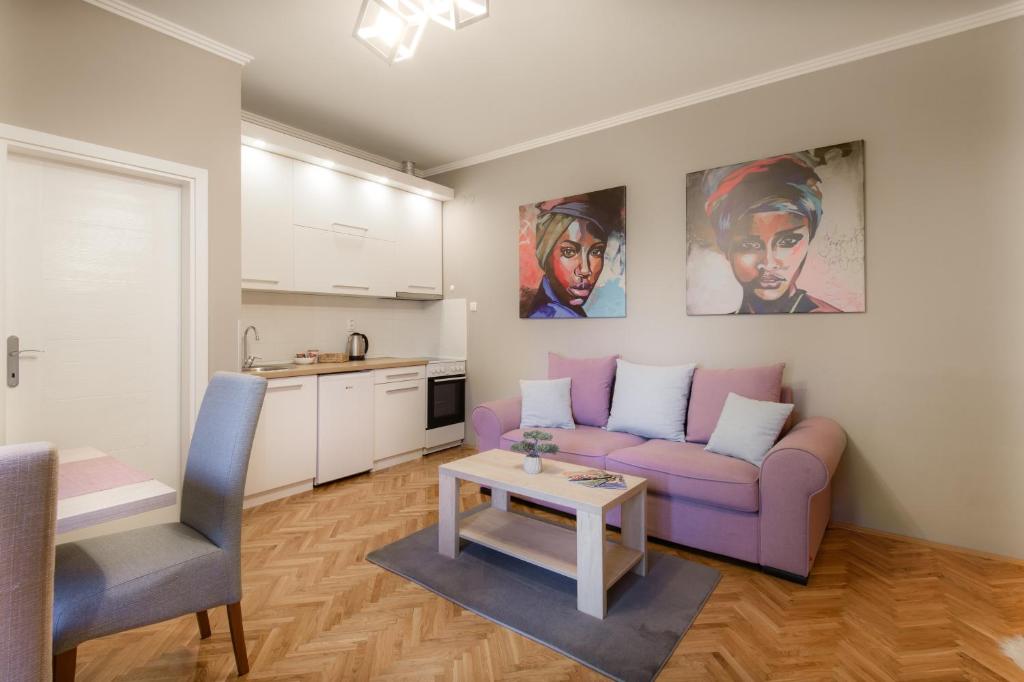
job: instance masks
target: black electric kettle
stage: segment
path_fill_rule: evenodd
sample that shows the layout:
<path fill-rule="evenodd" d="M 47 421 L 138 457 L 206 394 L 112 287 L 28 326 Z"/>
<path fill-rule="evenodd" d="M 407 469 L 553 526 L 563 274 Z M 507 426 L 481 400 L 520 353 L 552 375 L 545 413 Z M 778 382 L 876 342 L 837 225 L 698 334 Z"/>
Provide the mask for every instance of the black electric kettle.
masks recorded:
<path fill-rule="evenodd" d="M 369 342 L 366 335 L 358 332 L 353 332 L 348 338 L 346 346 L 346 354 L 349 360 L 363 360 L 369 348 Z"/>

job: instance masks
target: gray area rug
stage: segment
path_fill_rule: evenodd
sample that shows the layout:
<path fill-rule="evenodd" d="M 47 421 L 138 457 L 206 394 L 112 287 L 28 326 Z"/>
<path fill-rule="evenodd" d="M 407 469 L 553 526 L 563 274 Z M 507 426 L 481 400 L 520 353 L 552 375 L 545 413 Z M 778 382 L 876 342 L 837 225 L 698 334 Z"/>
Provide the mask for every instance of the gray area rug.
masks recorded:
<path fill-rule="evenodd" d="M 633 682 L 652 680 L 661 670 L 721 578 L 718 570 L 669 555 L 649 550 L 647 577 L 626 574 L 609 592 L 607 617 L 601 620 L 576 611 L 576 581 L 464 540 L 459 558 L 452 560 L 438 554 L 436 524 L 373 552 L 367 557 L 371 562 L 408 579 L 469 610 L 551 648 L 613 679 Z"/>

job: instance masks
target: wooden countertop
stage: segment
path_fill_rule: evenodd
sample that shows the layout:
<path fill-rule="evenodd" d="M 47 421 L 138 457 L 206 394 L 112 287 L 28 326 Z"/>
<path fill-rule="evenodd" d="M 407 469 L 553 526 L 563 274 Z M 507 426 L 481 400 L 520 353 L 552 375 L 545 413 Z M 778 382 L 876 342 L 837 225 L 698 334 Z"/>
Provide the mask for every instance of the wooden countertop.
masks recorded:
<path fill-rule="evenodd" d="M 258 375 L 268 379 L 273 379 L 303 376 L 353 372 L 426 365 L 428 359 L 418 358 L 377 357 L 358 361 L 349 361 L 342 363 L 317 363 L 309 365 L 298 365 L 289 368 L 259 371 L 246 370 L 245 373 Z"/>

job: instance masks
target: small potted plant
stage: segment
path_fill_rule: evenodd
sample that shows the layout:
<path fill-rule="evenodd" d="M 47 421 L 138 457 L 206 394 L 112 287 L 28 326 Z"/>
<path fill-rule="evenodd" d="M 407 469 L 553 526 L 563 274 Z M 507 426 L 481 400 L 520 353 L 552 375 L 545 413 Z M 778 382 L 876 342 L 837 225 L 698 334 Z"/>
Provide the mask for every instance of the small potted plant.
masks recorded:
<path fill-rule="evenodd" d="M 536 430 L 523 432 L 523 440 L 512 445 L 511 450 L 525 455 L 523 466 L 525 472 L 532 474 L 539 473 L 542 469 L 540 454 L 553 454 L 558 452 L 559 448 L 556 444 L 548 442 L 552 440 L 553 436 L 547 432 Z"/>

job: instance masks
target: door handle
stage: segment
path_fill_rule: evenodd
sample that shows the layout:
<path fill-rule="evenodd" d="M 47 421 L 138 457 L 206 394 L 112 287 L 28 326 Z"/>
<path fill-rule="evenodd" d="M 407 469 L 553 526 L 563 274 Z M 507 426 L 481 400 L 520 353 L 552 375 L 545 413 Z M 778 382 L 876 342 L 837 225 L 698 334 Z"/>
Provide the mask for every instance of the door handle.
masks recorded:
<path fill-rule="evenodd" d="M 17 387 L 20 382 L 20 355 L 23 353 L 41 353 L 46 351 L 39 349 L 21 349 L 19 336 L 12 335 L 7 338 L 7 385 L 12 388 Z"/>

